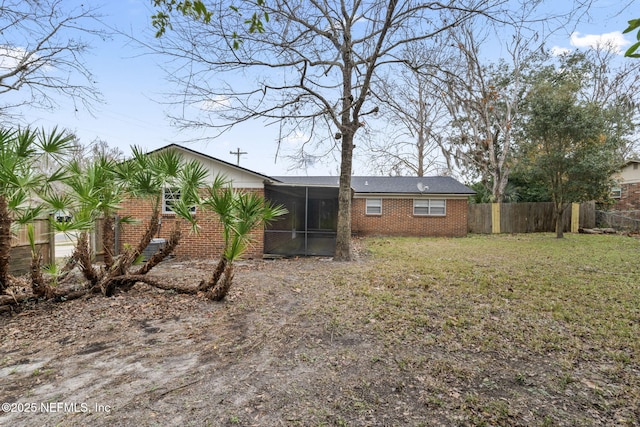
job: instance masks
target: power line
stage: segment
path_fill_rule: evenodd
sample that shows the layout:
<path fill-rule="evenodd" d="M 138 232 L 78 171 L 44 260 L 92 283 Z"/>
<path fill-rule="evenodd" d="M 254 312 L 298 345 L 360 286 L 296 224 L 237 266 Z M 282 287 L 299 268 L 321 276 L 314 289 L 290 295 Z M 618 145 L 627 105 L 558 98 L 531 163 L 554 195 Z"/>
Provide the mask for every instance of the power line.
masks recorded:
<path fill-rule="evenodd" d="M 230 151 L 230 154 L 233 154 L 237 156 L 237 164 L 239 167 L 240 160 L 240 156 L 243 154 L 249 154 L 246 152 L 241 151 L 239 147 L 238 146 L 237 151 Z"/>

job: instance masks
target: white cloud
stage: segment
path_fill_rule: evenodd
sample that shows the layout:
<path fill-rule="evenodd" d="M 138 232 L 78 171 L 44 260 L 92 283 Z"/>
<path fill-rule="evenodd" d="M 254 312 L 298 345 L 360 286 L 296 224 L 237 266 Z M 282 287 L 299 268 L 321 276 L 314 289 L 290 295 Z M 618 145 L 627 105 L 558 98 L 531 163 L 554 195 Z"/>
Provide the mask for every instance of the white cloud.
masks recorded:
<path fill-rule="evenodd" d="M 231 102 L 230 97 L 218 96 L 212 99 L 200 102 L 198 106 L 201 110 L 210 111 L 214 111 L 230 107 Z"/>
<path fill-rule="evenodd" d="M 571 49 L 559 47 L 560 46 L 553 46 L 551 49 L 551 54 L 555 56 L 559 56 L 570 53 L 571 51 Z"/>
<path fill-rule="evenodd" d="M 295 132 L 285 137 L 282 141 L 289 145 L 297 146 L 298 145 L 308 141 L 310 139 L 308 135 L 300 131 L 295 131 Z"/>
<path fill-rule="evenodd" d="M 19 62 L 23 59 L 27 52 L 24 49 L 7 46 L 0 46 L 0 69 L 12 70 L 18 66 Z"/>
<path fill-rule="evenodd" d="M 572 33 L 570 38 L 572 46 L 579 48 L 601 48 L 608 49 L 617 53 L 622 53 L 622 48 L 632 43 L 625 39 L 623 34 L 619 31 L 614 31 L 614 32 L 596 35 L 590 34 L 581 35 L 581 33 L 577 32 Z"/>

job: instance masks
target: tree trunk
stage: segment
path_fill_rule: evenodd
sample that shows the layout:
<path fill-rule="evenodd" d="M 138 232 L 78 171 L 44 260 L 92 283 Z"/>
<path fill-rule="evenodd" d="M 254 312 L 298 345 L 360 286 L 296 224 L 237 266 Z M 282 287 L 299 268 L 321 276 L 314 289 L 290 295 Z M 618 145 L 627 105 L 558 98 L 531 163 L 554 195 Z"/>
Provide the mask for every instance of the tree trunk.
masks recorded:
<path fill-rule="evenodd" d="M 77 241 L 73 257 L 77 259 L 81 271 L 86 279 L 94 286 L 99 280 L 99 276 L 98 272 L 93 265 L 93 259 L 90 248 L 89 236 L 87 232 L 81 232 Z"/>
<path fill-rule="evenodd" d="M 204 292 L 216 287 L 227 265 L 228 261 L 224 255 L 222 255 L 216 267 L 210 280 L 208 281 L 202 281 L 198 287 L 198 291 Z"/>
<path fill-rule="evenodd" d="M 105 289 L 109 289 L 109 295 L 111 295 L 117 288 L 127 290 L 133 286 L 137 282 L 141 282 L 160 289 L 173 291 L 184 294 L 196 294 L 199 290 L 193 287 L 189 288 L 177 287 L 171 284 L 167 284 L 155 278 L 145 275 L 137 275 L 128 275 L 112 277 L 105 285 Z"/>
<path fill-rule="evenodd" d="M 216 285 L 216 286 L 206 293 L 206 297 L 214 301 L 220 301 L 224 299 L 228 293 L 232 284 L 233 279 L 234 275 L 234 268 L 233 263 L 228 263 L 224 271 L 224 275 L 220 281 Z"/>
<path fill-rule="evenodd" d="M 560 239 L 564 237 L 563 226 L 563 220 L 562 222 L 564 209 L 561 204 L 559 205 L 554 204 L 555 218 L 555 226 L 556 236 L 559 240 Z"/>
<path fill-rule="evenodd" d="M 151 241 L 154 235 L 158 232 L 159 226 L 159 208 L 153 211 L 152 216 L 145 232 L 137 246 L 126 251 L 122 254 L 107 273 L 111 278 L 126 275 L 129 269 Z M 103 280 L 101 287 L 109 281 L 107 280 Z"/>
<path fill-rule="evenodd" d="M 74 251 L 60 271 L 60 273 L 58 276 L 58 281 L 62 281 L 66 279 L 66 278 L 71 272 L 77 266 L 79 261 L 77 248 L 76 250 L 74 247 Z"/>
<path fill-rule="evenodd" d="M 103 227 L 103 243 L 104 259 L 105 269 L 110 270 L 114 263 L 115 234 L 114 222 L 114 218 L 110 215 L 106 215 L 104 218 Z"/>
<path fill-rule="evenodd" d="M 500 171 L 496 168 L 492 173 L 492 177 L 493 181 L 492 184 L 492 190 L 493 202 L 497 203 L 501 203 L 504 201 L 505 191 L 508 181 L 508 169 L 503 167 Z"/>
<path fill-rule="evenodd" d="M 337 228 L 336 245 L 334 259 L 336 261 L 351 261 L 352 257 L 351 250 L 351 184 L 352 162 L 354 131 L 349 129 L 342 136 L 342 145 L 341 168 L 339 186 Z"/>
<path fill-rule="evenodd" d="M 422 119 L 424 116 L 424 102 L 420 100 L 420 128 L 418 132 L 417 155 L 417 168 L 416 173 L 417 177 L 424 177 L 424 172 L 425 143 L 426 141 L 425 132 L 423 128 L 424 124 Z M 419 91 L 422 92 L 422 90 Z"/>
<path fill-rule="evenodd" d="M 42 274 L 41 266 L 42 260 L 42 254 L 39 252 L 32 254 L 31 267 L 31 282 L 34 296 L 39 298 L 51 299 L 54 295 L 53 289 L 46 283 Z"/>
<path fill-rule="evenodd" d="M 12 237 L 11 232 L 11 218 L 8 211 L 7 201 L 4 195 L 0 195 L 0 294 L 8 287 L 10 251 L 11 251 L 11 241 Z"/>
<path fill-rule="evenodd" d="M 155 209 L 150 220 L 146 230 L 139 243 L 135 250 L 135 255 L 134 260 L 145 250 L 158 231 L 159 227 L 159 218 L 160 214 L 159 209 Z"/>

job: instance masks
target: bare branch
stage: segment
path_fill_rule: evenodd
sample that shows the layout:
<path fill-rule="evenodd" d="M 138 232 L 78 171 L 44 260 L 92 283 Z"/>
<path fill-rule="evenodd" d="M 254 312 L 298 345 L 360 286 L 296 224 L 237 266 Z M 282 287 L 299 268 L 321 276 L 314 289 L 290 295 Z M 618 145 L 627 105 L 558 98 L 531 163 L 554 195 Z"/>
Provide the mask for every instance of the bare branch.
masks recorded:
<path fill-rule="evenodd" d="M 104 37 L 108 34 L 100 28 L 99 17 L 96 9 L 81 6 L 72 10 L 60 0 L 29 2 L 17 0 L 5 0 L 0 6 L 0 95 L 19 94 L 9 97 L 5 96 L 0 108 L 1 114 L 10 114 L 16 107 L 27 104 L 40 108 L 52 108 L 57 106 L 54 94 L 64 94 L 91 112 L 95 104 L 101 102 L 101 96 L 96 88 L 92 73 L 84 66 L 83 56 L 89 49 L 88 43 L 83 40 L 81 36 Z"/>

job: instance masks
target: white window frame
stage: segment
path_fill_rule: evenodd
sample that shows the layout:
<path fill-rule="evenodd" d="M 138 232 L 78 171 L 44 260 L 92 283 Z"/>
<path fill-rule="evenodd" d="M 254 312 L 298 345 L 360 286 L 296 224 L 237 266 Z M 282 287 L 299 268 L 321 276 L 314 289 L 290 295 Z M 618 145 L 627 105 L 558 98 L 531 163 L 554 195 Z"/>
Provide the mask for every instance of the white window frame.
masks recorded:
<path fill-rule="evenodd" d="M 171 208 L 171 202 L 180 199 L 180 189 L 168 187 L 164 187 L 162 197 L 162 214 L 169 215 L 175 215 L 175 212 Z M 190 208 L 191 213 L 196 213 L 196 207 L 194 206 Z"/>
<path fill-rule="evenodd" d="M 612 187 L 611 192 L 611 198 L 616 199 L 620 199 L 622 195 L 622 188 L 617 186 L 616 187 Z"/>
<path fill-rule="evenodd" d="M 446 199 L 413 199 L 413 216 L 446 216 Z"/>
<path fill-rule="evenodd" d="M 382 199 L 380 198 L 367 198 L 366 201 L 366 205 L 365 212 L 366 210 L 366 215 L 370 215 L 381 216 L 382 214 Z"/>

